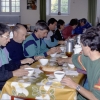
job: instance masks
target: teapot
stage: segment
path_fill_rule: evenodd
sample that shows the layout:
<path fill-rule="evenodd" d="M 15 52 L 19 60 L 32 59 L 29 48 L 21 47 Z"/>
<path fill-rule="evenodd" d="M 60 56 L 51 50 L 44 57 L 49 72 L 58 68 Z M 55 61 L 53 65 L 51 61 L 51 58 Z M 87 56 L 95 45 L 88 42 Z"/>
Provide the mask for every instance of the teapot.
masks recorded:
<path fill-rule="evenodd" d="M 79 34 L 76 39 L 77 44 L 80 44 L 80 41 L 81 35 Z"/>
<path fill-rule="evenodd" d="M 73 53 L 74 43 L 75 42 L 71 39 L 70 38 L 67 42 L 66 47 L 66 55 L 69 57 L 71 57 Z"/>
<path fill-rule="evenodd" d="M 82 50 L 82 49 L 81 45 L 76 44 L 74 47 L 76 47 L 72 50 L 74 50 L 74 54 L 79 54 Z"/>

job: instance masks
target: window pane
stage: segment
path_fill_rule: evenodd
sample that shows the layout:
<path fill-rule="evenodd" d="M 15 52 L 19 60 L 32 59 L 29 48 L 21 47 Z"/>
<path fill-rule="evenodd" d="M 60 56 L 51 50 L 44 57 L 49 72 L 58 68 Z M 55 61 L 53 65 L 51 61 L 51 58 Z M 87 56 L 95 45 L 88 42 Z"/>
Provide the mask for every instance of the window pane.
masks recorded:
<path fill-rule="evenodd" d="M 5 6 L 4 8 L 3 6 L 1 12 L 6 12 Z"/>
<path fill-rule="evenodd" d="M 20 7 L 16 7 L 16 12 L 20 12 Z"/>
<path fill-rule="evenodd" d="M 18 2 L 16 2 L 16 6 L 20 6 L 20 3 Z"/>
<path fill-rule="evenodd" d="M 0 1 L 4 1 L 6 0 L 2 0 Z"/>
<path fill-rule="evenodd" d="M 2 1 L 1 6 L 5 6 L 5 2 L 3 2 Z"/>
<path fill-rule="evenodd" d="M 12 7 L 12 12 L 15 12 L 15 7 Z"/>
<path fill-rule="evenodd" d="M 61 13 L 67 13 L 68 11 L 68 6 L 61 6 Z"/>
<path fill-rule="evenodd" d="M 6 6 L 9 6 L 9 2 L 6 2 Z"/>
<path fill-rule="evenodd" d="M 61 0 L 61 5 L 64 4 L 68 4 L 68 0 Z"/>
<path fill-rule="evenodd" d="M 58 0 L 51 0 L 51 13 L 58 13 Z"/>
<path fill-rule="evenodd" d="M 11 0 L 14 1 L 16 0 Z"/>
<path fill-rule="evenodd" d="M 19 1 L 21 0 L 17 0 L 15 1 Z"/>
<path fill-rule="evenodd" d="M 54 4 L 58 5 L 58 0 L 51 0 L 51 5 L 56 5 Z"/>
<path fill-rule="evenodd" d="M 9 7 L 6 7 L 6 12 L 9 12 Z"/>
<path fill-rule="evenodd" d="M 61 13 L 67 13 L 68 11 L 68 0 L 61 0 Z"/>
<path fill-rule="evenodd" d="M 54 6 L 56 7 L 51 7 L 51 13 L 58 13 L 58 6 Z"/>
<path fill-rule="evenodd" d="M 14 1 L 13 3 L 12 1 L 12 6 L 16 6 Z"/>
<path fill-rule="evenodd" d="M 8 1 L 10 0 L 5 0 Z"/>

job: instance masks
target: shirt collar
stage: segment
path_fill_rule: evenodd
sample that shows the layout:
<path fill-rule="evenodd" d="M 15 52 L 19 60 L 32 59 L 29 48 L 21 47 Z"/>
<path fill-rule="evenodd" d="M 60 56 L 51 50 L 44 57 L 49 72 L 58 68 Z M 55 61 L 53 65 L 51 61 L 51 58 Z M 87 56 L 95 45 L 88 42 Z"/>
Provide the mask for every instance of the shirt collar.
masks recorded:
<path fill-rule="evenodd" d="M 3 47 L 5 46 L 0 46 L 1 49 L 5 48 Z"/>
<path fill-rule="evenodd" d="M 35 40 L 39 40 L 34 33 L 32 35 Z"/>

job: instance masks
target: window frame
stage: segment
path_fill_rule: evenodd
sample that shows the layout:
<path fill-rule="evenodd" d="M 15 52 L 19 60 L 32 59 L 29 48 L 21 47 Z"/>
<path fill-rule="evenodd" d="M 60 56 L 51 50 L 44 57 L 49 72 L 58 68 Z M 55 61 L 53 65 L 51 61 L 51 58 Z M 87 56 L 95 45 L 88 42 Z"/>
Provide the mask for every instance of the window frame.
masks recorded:
<path fill-rule="evenodd" d="M 49 5 L 50 3 L 49 10 L 49 15 L 59 15 L 57 11 L 57 13 L 51 13 L 51 0 L 49 0 Z M 61 13 L 61 15 L 69 15 L 70 11 L 70 0 L 68 0 L 68 13 Z M 58 11 L 62 12 L 61 11 L 61 0 L 58 0 Z"/>
<path fill-rule="evenodd" d="M 20 15 L 20 12 L 15 12 L 11 12 L 11 6 L 12 8 L 11 4 L 11 0 L 9 0 L 9 12 L 2 12 L 1 9 L 2 9 L 1 2 L 3 0 L 0 0 L 0 13 L 1 17 L 3 15 Z M 21 12 L 21 1 L 19 1 L 20 3 L 19 8 L 20 6 L 20 10 Z"/>

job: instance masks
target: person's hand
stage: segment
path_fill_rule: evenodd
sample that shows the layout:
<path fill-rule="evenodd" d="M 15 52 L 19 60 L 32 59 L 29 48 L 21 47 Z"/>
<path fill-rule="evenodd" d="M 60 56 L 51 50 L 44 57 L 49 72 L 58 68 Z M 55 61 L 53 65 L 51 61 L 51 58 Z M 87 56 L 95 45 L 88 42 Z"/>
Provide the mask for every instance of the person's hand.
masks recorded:
<path fill-rule="evenodd" d="M 79 85 L 78 84 L 74 82 L 71 78 L 67 77 L 65 77 L 61 80 L 61 84 L 62 84 L 71 88 L 77 89 L 75 88 Z"/>
<path fill-rule="evenodd" d="M 60 41 L 57 43 L 63 45 L 65 42 L 64 41 Z"/>
<path fill-rule="evenodd" d="M 44 56 L 35 56 L 34 59 L 37 60 L 45 58 Z"/>
<path fill-rule="evenodd" d="M 47 52 L 47 56 L 48 55 L 56 53 L 60 53 L 61 51 L 60 47 L 54 47 L 48 50 L 50 51 Z"/>
<path fill-rule="evenodd" d="M 28 65 L 24 65 L 20 66 L 21 69 L 30 68 L 32 68 Z"/>
<path fill-rule="evenodd" d="M 60 66 L 61 65 L 65 62 L 65 58 L 57 58 L 57 62 Z"/>
<path fill-rule="evenodd" d="M 61 47 L 56 47 L 56 51 L 57 53 L 61 53 L 62 52 L 60 48 Z"/>
<path fill-rule="evenodd" d="M 29 63 L 30 64 L 34 62 L 34 59 L 30 58 L 26 58 L 22 60 L 21 59 L 21 64 L 25 64 Z"/>
<path fill-rule="evenodd" d="M 26 75 L 28 75 L 28 71 L 22 68 L 21 68 L 19 69 L 18 69 L 12 72 L 13 74 L 13 76 L 17 76 L 18 77 Z"/>
<path fill-rule="evenodd" d="M 64 40 L 68 41 L 71 37 L 70 36 L 66 39 Z"/>

